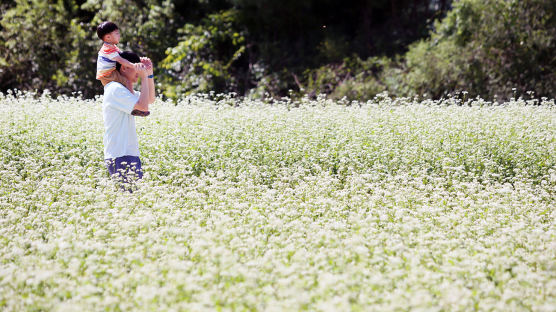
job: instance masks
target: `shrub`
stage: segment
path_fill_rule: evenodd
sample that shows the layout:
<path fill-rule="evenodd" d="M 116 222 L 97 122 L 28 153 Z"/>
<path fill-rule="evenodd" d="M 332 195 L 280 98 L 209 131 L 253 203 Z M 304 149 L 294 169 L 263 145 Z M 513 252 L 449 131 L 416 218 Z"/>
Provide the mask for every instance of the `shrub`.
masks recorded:
<path fill-rule="evenodd" d="M 556 50 L 556 2 L 547 0 L 529 0 L 519 1 L 497 0 L 463 0 L 454 3 L 454 7 L 445 19 L 435 24 L 435 29 L 429 38 L 413 44 L 405 56 L 405 61 L 401 66 L 406 75 L 397 80 L 398 84 L 390 86 L 397 91 L 408 94 L 428 94 L 434 97 L 439 97 L 455 91 L 468 91 L 471 96 L 481 95 L 490 98 L 497 96 L 504 98 L 515 94 L 522 95 L 529 91 L 534 91 L 540 96 L 554 97 L 556 93 L 556 60 L 553 55 Z"/>
<path fill-rule="evenodd" d="M 304 76 L 306 86 L 300 85 L 300 89 L 309 94 L 310 97 L 314 97 L 320 94 L 326 94 L 335 99 L 346 98 L 350 100 L 354 100 L 369 99 L 384 91 L 386 87 L 381 81 L 381 75 L 385 68 L 391 66 L 391 61 L 387 58 L 373 57 L 363 60 L 356 56 L 344 59 L 342 63 L 336 64 L 325 65 L 316 69 L 306 71 Z"/>
<path fill-rule="evenodd" d="M 238 66 L 238 60 L 243 57 L 246 52 L 245 37 L 245 32 L 241 31 L 237 19 L 237 11 L 232 9 L 209 15 L 200 25 L 187 24 L 179 30 L 181 37 L 179 43 L 174 47 L 167 50 L 167 56 L 162 63 L 162 67 L 166 70 L 164 95 L 175 98 L 181 95 L 197 92 L 207 92 L 212 91 L 218 93 L 236 89 L 239 84 L 246 83 L 239 78 L 248 74 L 248 69 Z M 238 71 L 246 72 L 244 75 L 233 74 Z"/>

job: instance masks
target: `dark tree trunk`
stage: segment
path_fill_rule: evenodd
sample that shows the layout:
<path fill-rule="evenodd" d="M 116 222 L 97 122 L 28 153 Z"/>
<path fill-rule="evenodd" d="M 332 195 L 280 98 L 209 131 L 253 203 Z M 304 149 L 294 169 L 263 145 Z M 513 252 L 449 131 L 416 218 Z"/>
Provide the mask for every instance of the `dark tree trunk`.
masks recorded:
<path fill-rule="evenodd" d="M 370 5 L 369 1 L 364 1 L 361 5 L 361 29 L 362 35 L 364 42 L 365 47 L 369 50 L 371 50 L 373 45 L 372 42 L 372 19 L 371 21 L 372 15 L 372 9 Z"/>
<path fill-rule="evenodd" d="M 443 13 L 447 8 L 447 0 L 441 0 L 440 2 L 441 6 L 440 9 Z"/>

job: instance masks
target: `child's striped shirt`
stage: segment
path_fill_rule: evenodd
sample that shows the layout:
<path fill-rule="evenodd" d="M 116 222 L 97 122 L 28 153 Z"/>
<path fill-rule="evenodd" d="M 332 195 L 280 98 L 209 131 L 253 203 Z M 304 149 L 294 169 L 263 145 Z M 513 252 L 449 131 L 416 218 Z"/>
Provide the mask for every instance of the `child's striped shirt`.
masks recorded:
<path fill-rule="evenodd" d="M 116 68 L 116 61 L 113 59 L 118 56 L 121 51 L 115 44 L 104 43 L 102 47 L 98 53 L 97 64 L 97 72 L 96 79 L 110 75 Z"/>

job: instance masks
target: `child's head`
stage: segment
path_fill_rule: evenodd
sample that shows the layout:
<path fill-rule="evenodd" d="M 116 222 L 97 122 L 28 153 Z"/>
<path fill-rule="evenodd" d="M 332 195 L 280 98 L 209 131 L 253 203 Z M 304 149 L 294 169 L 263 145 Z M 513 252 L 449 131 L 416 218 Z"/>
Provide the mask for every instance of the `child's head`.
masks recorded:
<path fill-rule="evenodd" d="M 102 23 L 97 27 L 97 34 L 100 39 L 104 41 L 112 44 L 116 44 L 119 43 L 120 37 L 118 26 L 111 22 L 107 21 Z"/>

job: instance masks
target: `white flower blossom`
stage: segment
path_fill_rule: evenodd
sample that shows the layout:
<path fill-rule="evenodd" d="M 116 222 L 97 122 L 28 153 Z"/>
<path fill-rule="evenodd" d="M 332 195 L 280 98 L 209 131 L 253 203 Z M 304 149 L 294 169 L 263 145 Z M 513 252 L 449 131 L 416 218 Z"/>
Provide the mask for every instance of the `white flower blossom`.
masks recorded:
<path fill-rule="evenodd" d="M 401 311 L 553 311 L 556 306 L 556 113 L 553 99 L 534 106 L 520 99 L 494 106 L 479 98 L 459 107 L 453 99 L 417 102 L 412 99 L 393 99 L 384 93 L 369 102 L 356 105 L 324 98 L 282 99 L 270 105 L 259 100 L 227 98 L 224 106 L 204 95 L 194 95 L 176 105 L 158 99 L 149 117 L 136 119 L 144 176 L 133 193 L 123 192 L 108 176 L 103 162 L 101 97 L 92 100 L 17 92 L 0 95 L 0 310 L 5 311 L 49 310 L 56 311 L 202 311 L 207 310 L 302 311 Z"/>

